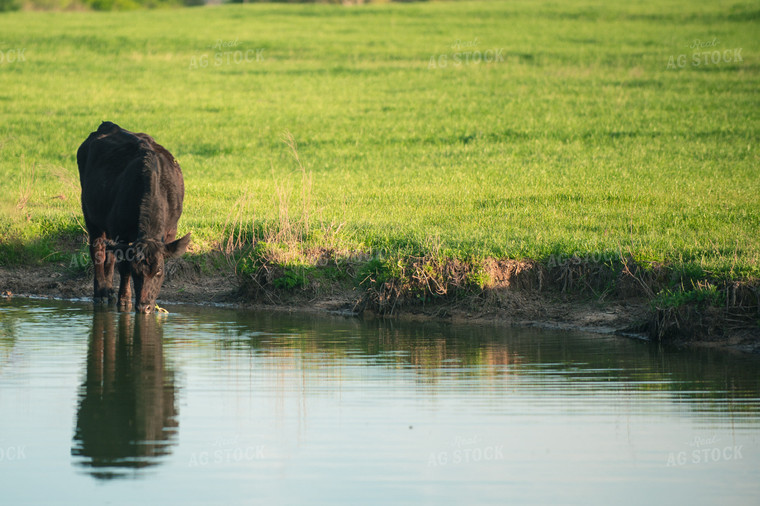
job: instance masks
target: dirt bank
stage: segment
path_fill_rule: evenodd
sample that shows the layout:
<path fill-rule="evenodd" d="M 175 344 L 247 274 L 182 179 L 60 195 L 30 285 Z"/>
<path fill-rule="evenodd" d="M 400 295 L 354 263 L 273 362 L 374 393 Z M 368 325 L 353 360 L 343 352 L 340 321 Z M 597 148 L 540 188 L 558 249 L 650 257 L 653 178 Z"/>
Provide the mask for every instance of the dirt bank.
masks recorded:
<path fill-rule="evenodd" d="M 592 288 L 609 281 L 604 274 L 595 278 L 581 272 L 551 271 L 535 264 L 523 262 L 495 262 L 488 266 L 490 282 L 480 290 L 440 293 L 435 297 L 421 299 L 412 287 L 398 288 L 394 280 L 357 286 L 345 283 L 309 284 L 305 287 L 293 289 L 277 288 L 264 277 L 240 277 L 229 269 L 204 270 L 184 259 L 170 264 L 159 302 L 170 309 L 172 303 L 227 303 L 241 308 L 317 312 L 339 312 L 369 318 L 395 318 L 405 320 L 437 320 L 455 323 L 532 326 L 610 334 L 665 342 L 676 345 L 718 347 L 760 353 L 760 326 L 756 307 L 744 300 L 757 292 L 735 289 L 733 305 L 725 308 L 705 307 L 695 304 L 661 310 L 654 308 L 635 277 L 618 282 L 613 293 L 600 293 Z M 73 271 L 62 264 L 46 264 L 37 266 L 0 267 L 0 292 L 5 296 L 38 296 L 71 299 L 92 297 L 92 276 L 86 271 Z M 582 280 L 590 290 L 567 291 L 567 286 Z M 452 279 L 457 279 L 456 266 L 446 266 L 453 272 Z M 430 288 L 431 279 L 419 279 Z M 436 284 L 438 292 L 448 292 Z"/>

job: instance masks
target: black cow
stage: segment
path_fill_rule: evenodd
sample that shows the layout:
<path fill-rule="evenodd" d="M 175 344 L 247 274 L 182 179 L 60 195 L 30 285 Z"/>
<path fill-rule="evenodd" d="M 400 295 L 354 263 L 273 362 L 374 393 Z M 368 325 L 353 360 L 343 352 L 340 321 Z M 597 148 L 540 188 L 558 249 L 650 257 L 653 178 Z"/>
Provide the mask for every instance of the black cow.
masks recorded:
<path fill-rule="evenodd" d="M 175 241 L 177 224 L 181 214 L 184 194 L 183 176 L 178 163 L 170 153 L 146 134 L 130 132 L 111 122 L 104 122 L 79 147 L 77 156 L 82 192 L 82 209 L 90 240 L 90 252 L 94 267 L 94 299 L 113 301 L 115 295 L 113 284 L 114 265 L 117 264 L 121 279 L 118 298 L 120 309 L 131 307 L 130 278 L 133 277 L 137 312 L 152 313 L 164 279 L 164 260 L 184 253 L 190 241 L 190 233 Z"/>

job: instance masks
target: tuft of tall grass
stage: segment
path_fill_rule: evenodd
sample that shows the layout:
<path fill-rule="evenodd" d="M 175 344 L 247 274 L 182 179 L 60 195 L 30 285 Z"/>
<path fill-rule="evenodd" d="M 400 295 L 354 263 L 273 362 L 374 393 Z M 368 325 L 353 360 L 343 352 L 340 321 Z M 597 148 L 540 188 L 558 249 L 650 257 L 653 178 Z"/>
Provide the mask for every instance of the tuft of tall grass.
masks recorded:
<path fill-rule="evenodd" d="M 19 188 L 19 192 L 16 207 L 19 211 L 23 210 L 26 206 L 35 188 L 36 176 L 36 166 L 35 162 L 30 165 L 26 164 L 23 156 L 21 162 L 22 167 Z"/>

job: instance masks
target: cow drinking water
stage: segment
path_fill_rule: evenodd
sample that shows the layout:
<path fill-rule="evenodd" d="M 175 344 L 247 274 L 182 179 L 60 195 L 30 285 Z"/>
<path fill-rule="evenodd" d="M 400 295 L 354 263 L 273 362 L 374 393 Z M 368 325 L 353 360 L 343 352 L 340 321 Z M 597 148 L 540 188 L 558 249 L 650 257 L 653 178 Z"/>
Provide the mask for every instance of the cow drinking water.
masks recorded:
<path fill-rule="evenodd" d="M 120 308 L 125 309 L 131 306 L 130 278 L 133 279 L 137 312 L 152 313 L 165 276 L 164 259 L 182 255 L 190 242 L 190 233 L 176 240 L 177 224 L 181 214 L 184 194 L 183 176 L 178 163 L 170 153 L 146 134 L 130 132 L 111 122 L 104 122 L 79 147 L 77 157 L 82 193 L 82 208 L 90 242 L 90 252 L 94 267 L 94 297 L 96 301 L 114 301 L 113 277 L 115 264 L 120 274 L 118 301 Z"/>

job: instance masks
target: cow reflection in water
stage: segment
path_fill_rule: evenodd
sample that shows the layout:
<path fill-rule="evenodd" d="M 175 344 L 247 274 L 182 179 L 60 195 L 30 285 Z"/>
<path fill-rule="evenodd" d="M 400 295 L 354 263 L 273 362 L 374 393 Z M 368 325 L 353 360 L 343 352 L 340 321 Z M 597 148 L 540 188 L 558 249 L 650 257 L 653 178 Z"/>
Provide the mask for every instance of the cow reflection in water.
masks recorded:
<path fill-rule="evenodd" d="M 71 453 L 78 464 L 88 468 L 93 476 L 106 479 L 122 476 L 129 471 L 160 463 L 160 457 L 169 453 L 171 445 L 175 444 L 177 429 L 177 414 L 173 373 L 166 370 L 163 358 L 161 324 L 154 315 L 124 313 L 118 314 L 105 310 L 95 310 L 88 352 L 86 378 L 81 387 L 76 429 Z"/>

